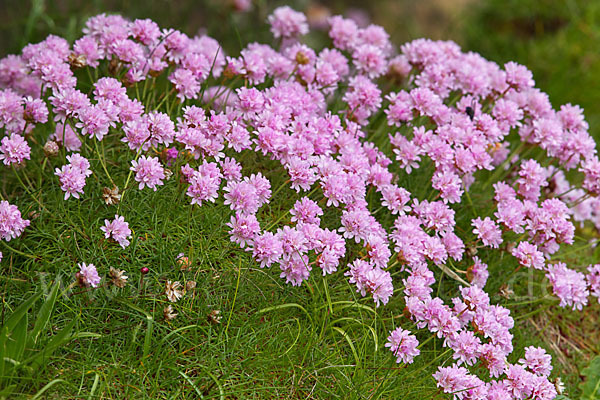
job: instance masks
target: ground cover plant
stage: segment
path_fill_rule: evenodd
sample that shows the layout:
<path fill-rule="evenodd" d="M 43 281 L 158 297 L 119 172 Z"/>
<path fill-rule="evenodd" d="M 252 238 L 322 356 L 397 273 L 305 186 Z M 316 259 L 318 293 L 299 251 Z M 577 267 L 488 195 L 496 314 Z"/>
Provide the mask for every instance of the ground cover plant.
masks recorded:
<path fill-rule="evenodd" d="M 553 109 L 547 96 L 536 87 L 530 70 L 513 62 L 500 66 L 449 42 L 420 39 L 395 47 L 381 26 L 358 27 L 354 21 L 337 16 L 328 19 L 329 47 L 314 49 L 301 42 L 309 28 L 304 14 L 280 6 L 268 17 L 274 45 L 250 43 L 238 54 L 226 54 L 218 42 L 208 36 L 191 37 L 148 20 L 128 20 L 116 15 L 99 15 L 88 20 L 82 36 L 72 44 L 54 35 L 0 61 L 2 194 L 0 217 L 5 315 L 22 315 L 21 303 L 34 305 L 30 292 L 53 286 L 33 332 L 64 343 L 64 351 L 33 370 L 20 361 L 19 332 L 28 331 L 27 319 L 6 319 L 0 341 L 3 394 L 58 393 L 61 398 L 184 398 L 192 396 L 210 398 L 366 398 L 553 399 L 565 390 L 546 350 L 520 334 L 519 320 L 556 305 L 578 312 L 600 296 L 600 269 L 595 234 L 600 224 L 600 163 L 581 108 L 569 104 Z"/>

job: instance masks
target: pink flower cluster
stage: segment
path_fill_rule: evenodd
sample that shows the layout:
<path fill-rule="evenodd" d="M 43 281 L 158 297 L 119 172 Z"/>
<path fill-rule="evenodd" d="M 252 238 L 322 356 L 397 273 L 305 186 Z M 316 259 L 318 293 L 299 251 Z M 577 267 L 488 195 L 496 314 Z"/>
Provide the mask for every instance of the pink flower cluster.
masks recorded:
<path fill-rule="evenodd" d="M 98 15 L 87 20 L 84 35 L 72 45 L 54 35 L 0 61 L 0 126 L 4 131 L 0 152 L 4 165 L 21 164 L 32 156 L 26 135 L 54 115 L 51 138 L 70 153 L 118 142 L 131 161 L 130 171 L 140 190 L 169 184 L 170 166 L 193 208 L 216 202 L 232 210 L 226 225 L 231 239 L 262 267 L 278 266 L 280 276 L 293 286 L 301 285 L 316 268 L 324 275 L 340 272 L 362 297 L 370 296 L 378 308 L 389 303 L 397 286 L 412 323 L 438 337 L 451 352 L 455 365 L 439 368 L 434 377 L 440 389 L 460 399 L 553 399 L 557 393 L 548 378 L 551 371 L 550 356 L 541 349 L 529 347 L 518 364 L 511 364 L 513 319 L 506 308 L 492 304 L 483 288 L 498 266 L 487 264 L 495 253 L 505 255 L 503 269 L 532 268 L 547 276 L 562 307 L 583 308 L 591 295 L 600 298 L 600 265 L 582 267 L 548 260 L 561 258 L 561 249 L 574 244 L 578 226 L 600 227 L 600 163 L 581 108 L 567 104 L 554 111 L 546 94 L 535 88 L 531 71 L 511 61 L 502 67 L 472 52 L 464 53 L 456 43 L 419 39 L 395 48 L 384 29 L 374 24 L 361 29 L 353 20 L 335 16 L 328 19 L 331 47 L 316 51 L 299 40 L 309 31 L 305 15 L 288 7 L 279 7 L 267 18 L 275 38 L 282 39 L 279 50 L 265 44 L 250 43 L 237 55 L 226 55 L 217 41 L 207 36 L 190 37 L 174 29 L 162 29 L 150 19 L 129 21 L 119 16 Z M 81 195 L 91 167 L 87 159 L 76 153 L 66 156 L 69 163 L 56 170 L 65 199 Z M 417 338 L 402 326 L 390 332 L 387 345 L 399 362 L 410 363 L 420 354 Z M 22 220 L 16 206 L 0 202 L 0 235 L 7 240 L 19 236 L 30 221 Z M 117 215 L 100 229 L 126 249 L 132 233 L 124 217 Z M 74 68 L 95 69 L 105 65 L 112 75 L 98 78 L 88 95 L 78 89 Z M 460 293 L 448 303 L 433 295 L 437 277 L 443 273 L 461 283 Z M 297 201 L 282 215 L 269 215 L 267 205 L 284 190 Z M 423 168 L 431 178 L 413 186 L 429 190 L 427 196 L 417 195 L 398 184 Z M 152 96 L 137 96 L 146 83 L 163 74 L 166 86 Z M 94 266 L 82 264 L 80 273 L 92 287 L 100 283 Z M 493 194 L 476 205 L 470 195 L 482 186 Z M 268 161 L 274 170 L 258 172 L 247 159 Z M 483 366 L 491 378 L 486 382 L 468 370 L 474 365 Z M 468 226 L 459 226 L 457 213 L 472 213 Z M 269 176 L 285 176 L 282 186 L 273 190 Z M 526 158 L 532 148 L 544 156 Z M 567 180 L 579 173 L 579 185 Z"/>
<path fill-rule="evenodd" d="M 129 224 L 125 221 L 123 216 L 115 215 L 115 218 L 112 222 L 105 218 L 105 226 L 100 228 L 105 234 L 105 238 L 112 238 L 119 243 L 122 248 L 126 248 L 130 243 L 128 238 L 131 238 L 131 231 L 129 227 Z"/>
<path fill-rule="evenodd" d="M 92 174 L 89 161 L 77 153 L 66 156 L 69 163 L 60 168 L 56 168 L 55 175 L 58 176 L 60 182 L 61 188 L 65 193 L 64 198 L 66 200 L 71 196 L 77 199 L 79 199 L 82 193 L 86 183 L 86 178 Z"/>
<path fill-rule="evenodd" d="M 0 201 L 0 239 L 7 241 L 9 241 L 18 237 L 23 233 L 24 229 L 30 225 L 30 221 L 22 218 L 17 206 L 11 204 L 4 200 Z"/>

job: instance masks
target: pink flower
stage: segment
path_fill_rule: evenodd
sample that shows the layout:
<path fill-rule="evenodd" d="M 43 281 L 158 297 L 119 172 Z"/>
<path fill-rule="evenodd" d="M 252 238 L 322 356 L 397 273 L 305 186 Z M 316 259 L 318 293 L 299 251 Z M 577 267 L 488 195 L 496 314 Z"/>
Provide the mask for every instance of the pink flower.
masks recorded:
<path fill-rule="evenodd" d="M 355 46 L 358 35 L 358 27 L 354 21 L 350 19 L 346 19 L 340 16 L 334 16 L 327 19 L 330 26 L 329 35 L 333 40 L 334 45 L 341 50 L 348 50 Z"/>
<path fill-rule="evenodd" d="M 96 100 L 104 99 L 109 101 L 116 105 L 120 104 L 128 98 L 127 96 L 126 89 L 119 80 L 109 77 L 103 77 L 94 83 L 94 95 Z"/>
<path fill-rule="evenodd" d="M 502 232 L 494 221 L 488 217 L 486 217 L 483 220 L 479 217 L 472 221 L 472 225 L 476 228 L 472 230 L 484 244 L 493 248 L 498 248 L 502 241 Z"/>
<path fill-rule="evenodd" d="M 71 164 L 73 163 L 64 165 L 59 170 L 57 167 L 53 174 L 59 177 L 60 183 L 60 187 L 65 193 L 65 201 L 71 196 L 77 199 L 79 198 L 79 194 L 83 194 L 83 189 L 85 186 L 85 179 L 91 171 L 84 165 L 85 169 L 81 169 L 82 163 Z M 82 156 L 82 158 L 87 162 Z"/>
<path fill-rule="evenodd" d="M 348 104 L 350 114 L 356 118 L 357 122 L 363 125 L 367 124 L 367 119 L 376 111 L 381 107 L 381 92 L 375 84 L 365 76 L 358 75 L 354 77 L 350 78 L 348 88 L 342 99 Z"/>
<path fill-rule="evenodd" d="M 100 228 L 105 234 L 105 238 L 109 238 L 112 236 L 113 239 L 119 243 L 122 248 L 126 248 L 131 243 L 126 239 L 131 237 L 131 231 L 127 222 L 126 223 L 123 216 L 115 215 L 115 219 L 109 222 L 109 220 L 105 218 L 105 226 Z"/>
<path fill-rule="evenodd" d="M 22 219 L 21 214 L 16 205 L 12 205 L 4 200 L 0 201 L 0 239 L 4 239 L 5 241 L 9 241 L 20 236 L 25 228 L 30 225 L 30 221 Z"/>
<path fill-rule="evenodd" d="M 525 67 L 514 62 L 509 62 L 504 65 L 506 72 L 506 82 L 511 86 L 518 90 L 522 90 L 534 86 L 535 82 L 534 83 L 532 72 Z"/>
<path fill-rule="evenodd" d="M 169 81 L 174 85 L 177 92 L 177 96 L 182 102 L 188 99 L 197 99 L 200 89 L 200 84 L 194 75 L 190 70 L 182 68 L 177 68 L 169 77 Z"/>
<path fill-rule="evenodd" d="M 524 266 L 528 268 L 543 269 L 545 265 L 545 261 L 543 253 L 539 251 L 535 245 L 527 242 L 520 242 L 511 252 L 512 255 L 516 257 L 519 261 L 520 265 Z"/>
<path fill-rule="evenodd" d="M 410 200 L 410 193 L 406 189 L 393 185 L 386 185 L 381 188 L 382 198 L 382 206 L 386 207 L 394 214 L 405 215 L 405 213 L 409 212 L 411 208 L 407 204 Z"/>
<path fill-rule="evenodd" d="M 353 53 L 354 64 L 360 73 L 364 74 L 372 79 L 376 78 L 384 74 L 387 70 L 387 64 L 385 56 L 383 52 L 379 47 L 369 44 L 363 44 L 355 49 Z"/>
<path fill-rule="evenodd" d="M 6 136 L 2 139 L 0 147 L 0 160 L 2 160 L 5 165 L 21 164 L 25 159 L 30 160 L 30 153 L 31 149 L 23 137 L 24 136 L 14 133 L 9 136 L 11 137 Z"/>
<path fill-rule="evenodd" d="M 191 204 L 196 204 L 201 205 L 203 201 L 210 201 L 214 203 L 218 195 L 218 191 L 220 186 L 222 175 L 216 163 L 211 163 L 206 161 L 198 167 L 198 172 L 190 168 L 189 175 L 187 178 L 190 185 L 187 191 L 188 196 L 192 197 Z M 181 168 L 184 171 L 185 166 Z"/>
<path fill-rule="evenodd" d="M 146 45 L 150 45 L 155 43 L 159 38 L 161 34 L 159 26 L 153 21 L 149 19 L 136 19 L 131 25 L 131 32 L 134 38 L 142 43 Z"/>
<path fill-rule="evenodd" d="M 559 262 L 558 263 L 547 266 L 547 276 L 553 287 L 554 294 L 558 296 L 561 301 L 559 305 L 562 307 L 571 306 L 573 310 L 581 310 L 588 302 L 589 292 L 587 288 L 587 284 L 584 274 L 568 268 L 565 263 Z"/>
<path fill-rule="evenodd" d="M 420 355 L 420 351 L 417 347 L 419 343 L 415 336 L 408 331 L 399 327 L 392 331 L 387 339 L 388 341 L 385 345 L 385 347 L 389 347 L 392 352 L 397 358 L 396 362 L 398 363 L 402 362 L 406 364 L 411 364 L 416 356 Z"/>
<path fill-rule="evenodd" d="M 139 190 L 142 190 L 146 186 L 153 189 L 155 191 L 157 190 L 156 185 L 163 185 L 162 181 L 165 177 L 164 170 L 158 158 L 152 157 L 141 156 L 138 161 L 132 159 L 132 167 L 129 168 L 136 173 L 135 179 L 139 184 Z"/>
<path fill-rule="evenodd" d="M 94 105 L 82 110 L 79 114 L 79 118 L 80 122 L 76 123 L 76 127 L 81 129 L 81 134 L 87 135 L 91 138 L 95 137 L 100 142 L 108 132 L 109 128 L 114 125 L 105 112 L 99 105 Z"/>
<path fill-rule="evenodd" d="M 377 307 L 382 303 L 386 305 L 393 292 L 392 279 L 390 273 L 366 262 L 361 260 L 355 260 L 350 266 L 350 270 L 345 273 L 346 276 L 350 276 L 349 283 L 355 283 L 357 287 L 357 292 L 360 292 L 362 296 L 366 296 L 367 291 L 372 295 Z"/>
<path fill-rule="evenodd" d="M 252 248 L 252 253 L 255 260 L 260 263 L 261 268 L 269 267 L 274 263 L 279 262 L 283 253 L 283 249 L 281 241 L 278 235 L 275 235 L 270 232 L 266 232 L 261 235 L 255 236 Z"/>
<path fill-rule="evenodd" d="M 483 263 L 476 255 L 473 259 L 474 263 L 467 271 L 467 277 L 472 285 L 482 288 L 484 287 L 486 283 L 489 276 L 488 268 L 487 264 Z"/>
<path fill-rule="evenodd" d="M 454 350 L 453 358 L 457 360 L 457 365 L 465 364 L 471 366 L 476 362 L 479 355 L 479 349 L 482 343 L 480 339 L 471 331 L 462 331 L 459 332 L 448 340 L 448 346 Z"/>
<path fill-rule="evenodd" d="M 243 248 L 246 246 L 252 247 L 255 236 L 260 232 L 260 226 L 254 214 L 237 213 L 236 215 L 231 217 L 231 221 L 225 225 L 233 228 L 228 232 L 231 236 L 231 241 L 239 244 Z"/>
<path fill-rule="evenodd" d="M 77 153 L 73 154 L 66 157 L 67 159 L 73 167 L 79 169 L 86 177 L 91 176 L 92 172 L 90 169 L 90 164 L 88 160 Z"/>
<path fill-rule="evenodd" d="M 77 134 L 71 127 L 68 123 L 65 125 L 61 123 L 57 123 L 55 131 L 49 138 L 53 140 L 60 144 L 63 144 L 67 151 L 79 151 L 81 147 L 82 143 Z"/>
<path fill-rule="evenodd" d="M 29 122 L 34 123 L 46 123 L 48 120 L 48 116 L 49 112 L 45 102 L 41 99 L 34 99 L 31 97 L 26 97 L 24 100 L 24 119 Z"/>
<path fill-rule="evenodd" d="M 260 206 L 260 200 L 255 186 L 248 182 L 244 181 L 241 182 L 231 181 L 224 187 L 225 192 L 224 197 L 224 205 L 230 205 L 231 210 L 242 212 L 248 214 L 253 214 L 257 212 Z"/>
<path fill-rule="evenodd" d="M 308 33 L 308 26 L 306 17 L 303 13 L 298 12 L 287 6 L 281 6 L 283 7 L 276 8 L 273 13 L 268 17 L 268 21 L 271 26 L 271 31 L 275 38 L 285 37 L 284 38 L 302 35 Z"/>
<path fill-rule="evenodd" d="M 99 276 L 95 266 L 92 264 L 80 263 L 78 265 L 80 269 L 78 273 L 78 276 L 83 282 L 86 286 L 97 287 L 101 280 L 100 276 Z"/>
<path fill-rule="evenodd" d="M 535 374 L 541 376 L 548 377 L 552 370 L 551 360 L 551 356 L 542 348 L 531 346 L 525 348 L 525 358 L 519 359 L 519 363 L 523 364 L 526 368 Z"/>
<path fill-rule="evenodd" d="M 460 202 L 461 197 L 463 193 L 462 182 L 458 175 L 454 173 L 450 172 L 436 172 L 432 179 L 432 188 L 439 190 L 442 198 L 445 202 L 454 203 Z"/>
<path fill-rule="evenodd" d="M 319 216 L 323 215 L 323 211 L 317 204 L 317 203 L 307 197 L 303 197 L 295 203 L 293 208 L 289 211 L 292 216 L 291 221 L 294 222 L 299 222 L 309 224 L 319 224 L 320 220 Z"/>

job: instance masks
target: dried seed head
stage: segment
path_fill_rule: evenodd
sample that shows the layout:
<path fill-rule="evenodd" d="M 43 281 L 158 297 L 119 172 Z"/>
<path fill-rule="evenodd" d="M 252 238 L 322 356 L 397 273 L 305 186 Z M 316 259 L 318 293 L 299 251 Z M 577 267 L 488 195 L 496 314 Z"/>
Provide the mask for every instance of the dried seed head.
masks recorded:
<path fill-rule="evenodd" d="M 177 259 L 177 263 L 182 271 L 188 269 L 191 265 L 191 263 L 188 257 L 183 255 L 180 255 Z"/>
<path fill-rule="evenodd" d="M 165 284 L 165 294 L 170 302 L 177 302 L 184 294 L 181 283 L 177 281 L 172 282 L 168 280 Z"/>
<path fill-rule="evenodd" d="M 191 291 L 196 288 L 196 284 L 197 285 L 195 281 L 187 281 L 186 284 L 186 289 L 187 291 Z"/>
<path fill-rule="evenodd" d="M 127 282 L 128 276 L 125 275 L 125 271 L 121 270 L 118 270 L 112 267 L 110 267 L 109 271 L 109 275 L 111 279 L 111 283 L 117 287 L 120 288 L 124 288 Z"/>
<path fill-rule="evenodd" d="M 298 51 L 296 55 L 295 60 L 298 64 L 303 65 L 305 65 L 309 63 L 310 61 L 309 57 L 303 52 L 302 51 Z"/>
<path fill-rule="evenodd" d="M 467 256 L 472 258 L 473 257 L 477 254 L 477 248 L 474 246 L 467 246 L 466 250 L 466 254 Z"/>
<path fill-rule="evenodd" d="M 556 377 L 553 383 L 557 392 L 557 394 L 562 395 L 565 393 L 565 388 L 566 388 L 560 377 Z"/>
<path fill-rule="evenodd" d="M 499 290 L 499 294 L 500 296 L 505 298 L 508 299 L 514 294 L 514 291 L 510 289 L 508 285 L 506 284 L 501 285 L 501 286 Z"/>
<path fill-rule="evenodd" d="M 71 53 L 68 58 L 69 63 L 72 68 L 82 68 L 86 66 L 87 64 L 87 59 L 85 55 L 76 55 L 75 53 Z"/>
<path fill-rule="evenodd" d="M 118 204 L 121 198 L 118 187 L 115 186 L 111 189 L 107 187 L 104 187 L 102 196 L 104 201 L 107 205 L 114 205 Z"/>
<path fill-rule="evenodd" d="M 178 314 L 176 313 L 174 313 L 174 311 L 171 305 L 167 305 L 163 310 L 163 315 L 165 319 L 165 320 L 170 321 L 174 319 Z"/>
<path fill-rule="evenodd" d="M 218 324 L 221 322 L 221 318 L 222 318 L 220 314 L 220 310 L 213 310 L 208 314 L 207 318 L 208 322 L 212 323 L 213 324 Z"/>
<path fill-rule="evenodd" d="M 48 157 L 53 157 L 57 156 L 59 151 L 59 147 L 57 143 L 54 141 L 50 140 L 48 141 L 47 141 L 43 148 L 44 154 Z"/>

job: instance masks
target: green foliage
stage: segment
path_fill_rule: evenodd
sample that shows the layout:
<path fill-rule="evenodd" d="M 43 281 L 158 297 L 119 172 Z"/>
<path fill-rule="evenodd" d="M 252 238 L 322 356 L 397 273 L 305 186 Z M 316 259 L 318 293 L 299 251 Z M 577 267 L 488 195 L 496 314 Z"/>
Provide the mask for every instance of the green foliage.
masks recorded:
<path fill-rule="evenodd" d="M 584 382 L 580 386 L 582 393 L 581 400 L 595 400 L 600 399 L 600 356 L 595 356 L 597 357 L 593 358 L 588 367 L 582 370 L 582 375 L 586 377 Z"/>
<path fill-rule="evenodd" d="M 58 281 L 52 287 L 37 315 L 33 328 L 28 331 L 28 314 L 42 294 L 41 290 L 30 297 L 12 312 L 0 328 L 0 399 L 8 398 L 13 392 L 24 377 L 30 376 L 44 369 L 53 353 L 62 346 L 74 339 L 88 337 L 98 337 L 99 335 L 84 332 L 72 333 L 76 321 L 69 323 L 62 329 L 48 338 L 47 333 L 48 323 L 55 306 L 59 289 Z M 58 382 L 56 380 L 43 387 L 39 395 Z"/>

